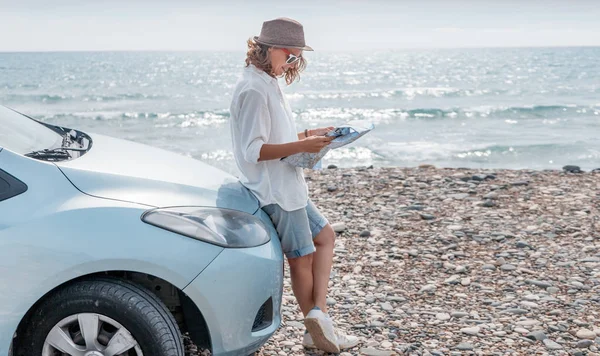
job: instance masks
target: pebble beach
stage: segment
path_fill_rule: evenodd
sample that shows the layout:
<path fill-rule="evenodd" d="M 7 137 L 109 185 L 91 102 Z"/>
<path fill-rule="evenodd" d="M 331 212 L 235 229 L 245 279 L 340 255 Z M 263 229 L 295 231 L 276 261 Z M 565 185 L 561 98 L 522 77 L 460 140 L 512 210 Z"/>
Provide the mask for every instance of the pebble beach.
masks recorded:
<path fill-rule="evenodd" d="M 506 170 L 442 169 L 425 165 L 415 168 L 390 168 L 366 167 L 339 169 L 333 166 L 320 171 L 305 171 L 313 200 L 337 232 L 335 254 L 328 299 L 329 313 L 340 328 L 362 338 L 359 346 L 343 352 L 342 356 L 359 355 L 600 355 L 600 171 L 581 172 L 574 167 L 547 171 Z M 293 296 L 287 268 L 282 310 L 284 321 L 278 331 L 256 355 L 324 355 L 318 351 L 305 350 L 301 343 L 304 330 L 302 316 Z M 201 353 L 188 343 L 187 356 Z"/>

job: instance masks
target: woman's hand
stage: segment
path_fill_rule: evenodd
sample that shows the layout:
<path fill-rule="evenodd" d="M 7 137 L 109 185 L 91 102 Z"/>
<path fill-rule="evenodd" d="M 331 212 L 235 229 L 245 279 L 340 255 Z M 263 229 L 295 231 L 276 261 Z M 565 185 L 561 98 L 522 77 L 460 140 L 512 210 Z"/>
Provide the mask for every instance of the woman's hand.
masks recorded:
<path fill-rule="evenodd" d="M 323 148 L 329 144 L 335 137 L 317 136 L 310 136 L 304 139 L 299 142 L 300 143 L 302 152 L 317 153 Z"/>
<path fill-rule="evenodd" d="M 320 128 L 309 130 L 309 134 L 312 136 L 323 136 L 329 132 L 335 129 L 334 127 L 323 127 L 325 128 Z"/>

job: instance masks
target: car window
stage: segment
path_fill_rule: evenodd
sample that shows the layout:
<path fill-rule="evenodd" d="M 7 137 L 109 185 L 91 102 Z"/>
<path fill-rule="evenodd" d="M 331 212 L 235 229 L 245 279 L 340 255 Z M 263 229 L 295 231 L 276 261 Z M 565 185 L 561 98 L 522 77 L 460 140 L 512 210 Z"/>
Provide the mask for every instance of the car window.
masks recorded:
<path fill-rule="evenodd" d="M 41 124 L 36 121 L 3 106 L 0 106 L 0 146 L 20 154 L 24 154 L 43 149 L 59 147 L 62 142 L 62 136 L 56 132 Z"/>

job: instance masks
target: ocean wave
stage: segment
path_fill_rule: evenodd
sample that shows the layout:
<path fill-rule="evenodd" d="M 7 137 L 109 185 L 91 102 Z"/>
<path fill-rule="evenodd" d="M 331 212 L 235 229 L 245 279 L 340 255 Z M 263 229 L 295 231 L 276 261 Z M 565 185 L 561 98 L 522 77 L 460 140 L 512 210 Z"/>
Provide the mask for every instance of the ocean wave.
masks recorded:
<path fill-rule="evenodd" d="M 451 87 L 408 87 L 406 88 L 386 89 L 362 91 L 350 91 L 346 90 L 338 91 L 307 91 L 288 94 L 289 100 L 295 100 L 308 99 L 313 100 L 320 99 L 324 100 L 339 99 L 383 98 L 393 98 L 402 97 L 410 100 L 417 97 L 432 97 L 436 98 L 445 97 L 469 97 L 489 95 L 498 95 L 506 93 L 508 90 L 500 89 L 463 89 Z"/>
<path fill-rule="evenodd" d="M 537 119 L 543 119 L 543 124 L 554 124 L 570 117 L 600 115 L 600 106 L 554 105 L 537 105 L 535 106 L 509 107 L 500 107 L 484 106 L 465 108 L 451 108 L 447 109 L 437 108 L 391 109 L 340 108 L 313 108 L 294 111 L 297 118 L 306 122 L 320 122 L 334 119 L 338 120 L 369 119 L 375 122 L 390 122 L 396 120 L 426 120 L 449 119 L 466 119 L 481 118 L 502 119 L 511 124 L 518 123 L 518 120 Z"/>
<path fill-rule="evenodd" d="M 181 128 L 207 126 L 217 126 L 225 123 L 229 117 L 229 112 L 225 110 L 217 111 L 197 111 L 185 113 L 157 112 L 133 112 L 111 111 L 94 111 L 84 112 L 62 113 L 38 116 L 42 121 L 55 122 L 59 122 L 65 120 L 85 120 L 108 121 L 119 121 L 144 120 L 153 121 L 156 128 L 182 127 Z"/>
<path fill-rule="evenodd" d="M 87 95 L 80 98 L 83 101 L 101 102 L 105 101 L 111 101 L 134 100 L 132 101 L 141 100 L 162 100 L 169 99 L 168 96 L 152 94 L 134 93 L 130 94 L 126 94 L 104 95 Z"/>
<path fill-rule="evenodd" d="M 327 163 L 335 163 L 340 166 L 357 165 L 371 165 L 376 159 L 380 158 L 380 156 L 367 147 L 342 147 L 337 149 L 329 151 L 324 157 L 323 161 Z"/>
<path fill-rule="evenodd" d="M 478 152 L 487 152 L 487 155 L 498 154 L 513 154 L 518 155 L 525 152 L 536 153 L 559 151 L 561 152 L 573 150 L 581 147 L 579 143 L 540 143 L 538 144 L 521 144 L 509 145 L 497 144 L 487 145 L 469 150 L 462 149 L 459 153 L 454 152 L 453 154 L 463 155 L 476 154 Z"/>
<path fill-rule="evenodd" d="M 490 144 L 471 142 L 447 141 L 449 142 L 418 140 L 412 141 L 388 142 L 384 144 L 369 145 L 369 149 L 375 154 L 374 158 L 379 161 L 387 161 L 402 165 L 407 163 L 414 164 L 426 162 L 436 164 L 440 162 L 453 162 L 454 167 L 463 162 L 478 163 L 503 162 L 509 166 L 519 165 L 528 166 L 549 166 L 556 165 L 559 169 L 561 163 L 566 164 L 570 162 L 564 157 L 571 157 L 575 161 L 581 162 L 586 161 L 597 161 L 600 156 L 600 151 L 588 148 L 580 142 L 568 143 L 549 143 L 529 144 L 523 143 L 510 145 L 495 143 Z"/>
<path fill-rule="evenodd" d="M 68 100 L 72 100 L 74 97 L 69 95 L 47 94 L 7 94 L 0 97 L 0 101 L 1 100 L 6 103 L 10 103 L 14 102 L 21 103 L 32 103 L 30 102 L 39 103 L 55 103 Z"/>
<path fill-rule="evenodd" d="M 4 84 L 0 84 L 0 89 L 6 89 L 13 90 L 18 88 L 31 89 L 36 89 L 41 87 L 41 84 L 35 84 L 21 83 L 17 84 L 5 83 Z"/>
<path fill-rule="evenodd" d="M 370 148 L 381 157 L 389 159 L 394 159 L 408 161 L 432 161 L 437 160 L 457 154 L 459 154 L 465 150 L 464 144 L 456 142 L 439 142 L 423 140 L 414 140 L 410 141 L 386 142 L 387 143 L 374 147 Z M 480 147 L 471 147 L 471 149 L 485 149 L 485 145 Z"/>
<path fill-rule="evenodd" d="M 7 94 L 0 97 L 1 100 L 7 103 L 47 103 L 49 104 L 63 102 L 105 102 L 128 101 L 162 100 L 166 100 L 170 97 L 162 95 L 138 93 L 124 93 L 126 94 L 103 95 L 95 95 L 91 94 L 81 95 L 49 94 Z M 7 85 L 5 89 L 14 89 L 15 87 Z M 26 86 L 29 88 L 38 88 L 35 86 Z"/>

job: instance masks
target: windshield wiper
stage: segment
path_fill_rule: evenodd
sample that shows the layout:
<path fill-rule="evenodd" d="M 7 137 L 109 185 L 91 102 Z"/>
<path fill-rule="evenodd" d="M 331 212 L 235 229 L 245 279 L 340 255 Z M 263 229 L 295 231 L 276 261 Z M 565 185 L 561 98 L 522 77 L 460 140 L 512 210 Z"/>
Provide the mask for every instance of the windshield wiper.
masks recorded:
<path fill-rule="evenodd" d="M 62 140 L 61 145 L 58 147 L 42 149 L 25 154 L 25 156 L 36 159 L 51 161 L 61 161 L 68 160 L 79 157 L 89 150 L 90 146 L 89 140 L 86 148 L 83 148 L 85 137 L 74 130 L 70 130 L 61 134 Z M 74 156 L 67 151 L 80 152 Z M 64 127 L 59 129 L 64 130 Z"/>
<path fill-rule="evenodd" d="M 66 151 L 74 151 L 83 152 L 87 150 L 83 148 L 67 147 L 58 147 L 51 149 L 46 149 L 35 151 L 25 154 L 25 156 L 36 159 L 41 159 L 51 161 L 56 161 L 67 160 L 73 157 Z"/>

